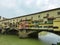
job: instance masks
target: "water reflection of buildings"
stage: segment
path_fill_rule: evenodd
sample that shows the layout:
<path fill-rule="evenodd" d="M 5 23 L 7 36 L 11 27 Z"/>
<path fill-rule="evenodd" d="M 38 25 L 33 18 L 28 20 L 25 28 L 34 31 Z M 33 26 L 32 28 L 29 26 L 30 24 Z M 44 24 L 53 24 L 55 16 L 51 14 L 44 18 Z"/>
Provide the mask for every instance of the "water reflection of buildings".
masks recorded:
<path fill-rule="evenodd" d="M 12 28 L 10 27 L 15 28 L 19 28 L 17 29 L 25 28 L 34 29 L 32 28 L 37 29 L 44 29 L 53 30 L 54 29 L 56 31 L 60 31 L 60 8 L 55 8 L 57 9 L 53 9 L 45 11 L 40 12 L 27 15 L 23 16 L 16 17 L 8 19 L 1 20 L 0 23 L 0 29 L 1 27 L 4 28 L 10 28 L 8 27 Z"/>

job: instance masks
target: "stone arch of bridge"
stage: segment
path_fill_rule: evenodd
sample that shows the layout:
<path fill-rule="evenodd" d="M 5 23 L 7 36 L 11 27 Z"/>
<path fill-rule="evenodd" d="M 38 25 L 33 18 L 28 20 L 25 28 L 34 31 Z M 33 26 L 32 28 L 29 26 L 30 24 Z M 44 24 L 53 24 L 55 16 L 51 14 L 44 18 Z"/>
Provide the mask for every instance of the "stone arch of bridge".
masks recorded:
<path fill-rule="evenodd" d="M 18 30 L 14 29 L 6 29 L 6 34 L 14 35 L 18 35 Z"/>
<path fill-rule="evenodd" d="M 53 33 L 59 35 L 60 35 L 60 31 L 56 31 L 50 30 L 40 30 L 40 31 L 36 31 L 29 34 L 28 35 L 29 37 L 38 38 L 38 33 L 43 32 L 41 31 L 48 32 Z"/>

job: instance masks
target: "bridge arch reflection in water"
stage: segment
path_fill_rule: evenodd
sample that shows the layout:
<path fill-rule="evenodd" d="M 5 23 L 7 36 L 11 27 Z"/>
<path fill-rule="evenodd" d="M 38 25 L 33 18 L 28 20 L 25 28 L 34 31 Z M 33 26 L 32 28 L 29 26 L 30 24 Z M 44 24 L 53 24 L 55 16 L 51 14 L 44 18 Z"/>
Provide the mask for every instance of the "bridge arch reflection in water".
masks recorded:
<path fill-rule="evenodd" d="M 43 41 L 45 43 L 52 45 L 52 44 L 56 44 L 57 45 L 57 43 L 60 43 L 60 36 L 56 34 L 49 32 L 42 32 L 38 34 L 38 36 L 39 40 Z"/>

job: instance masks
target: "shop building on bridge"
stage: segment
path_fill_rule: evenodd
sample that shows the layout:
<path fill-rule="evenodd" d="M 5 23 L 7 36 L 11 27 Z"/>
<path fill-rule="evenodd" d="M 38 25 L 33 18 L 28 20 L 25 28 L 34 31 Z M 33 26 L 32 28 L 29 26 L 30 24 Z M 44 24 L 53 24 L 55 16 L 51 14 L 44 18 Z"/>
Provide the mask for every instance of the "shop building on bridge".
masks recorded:
<path fill-rule="evenodd" d="M 5 25 L 10 23 L 13 24 L 17 24 L 22 20 L 27 20 L 31 19 L 31 21 L 35 21 L 37 21 L 35 20 L 40 21 L 41 24 L 46 24 L 51 23 L 52 24 L 54 19 L 57 17 L 60 17 L 60 8 L 55 8 L 57 9 L 53 9 L 49 10 L 36 13 L 26 15 L 17 17 L 12 18 L 8 19 L 5 19 L 0 21 L 0 26 L 2 23 L 2 26 L 6 26 Z M 60 20 L 60 19 L 59 18 L 59 20 Z M 36 22 L 36 23 L 37 23 L 38 22 Z"/>

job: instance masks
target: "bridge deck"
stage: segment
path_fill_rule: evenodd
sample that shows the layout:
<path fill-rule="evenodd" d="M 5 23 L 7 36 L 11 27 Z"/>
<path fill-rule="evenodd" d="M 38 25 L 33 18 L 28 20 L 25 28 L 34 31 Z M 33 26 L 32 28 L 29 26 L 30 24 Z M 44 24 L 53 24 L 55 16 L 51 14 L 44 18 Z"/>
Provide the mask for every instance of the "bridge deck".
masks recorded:
<path fill-rule="evenodd" d="M 50 29 L 18 29 L 21 30 L 26 30 L 37 31 L 55 31 L 52 29 L 48 30 Z"/>

